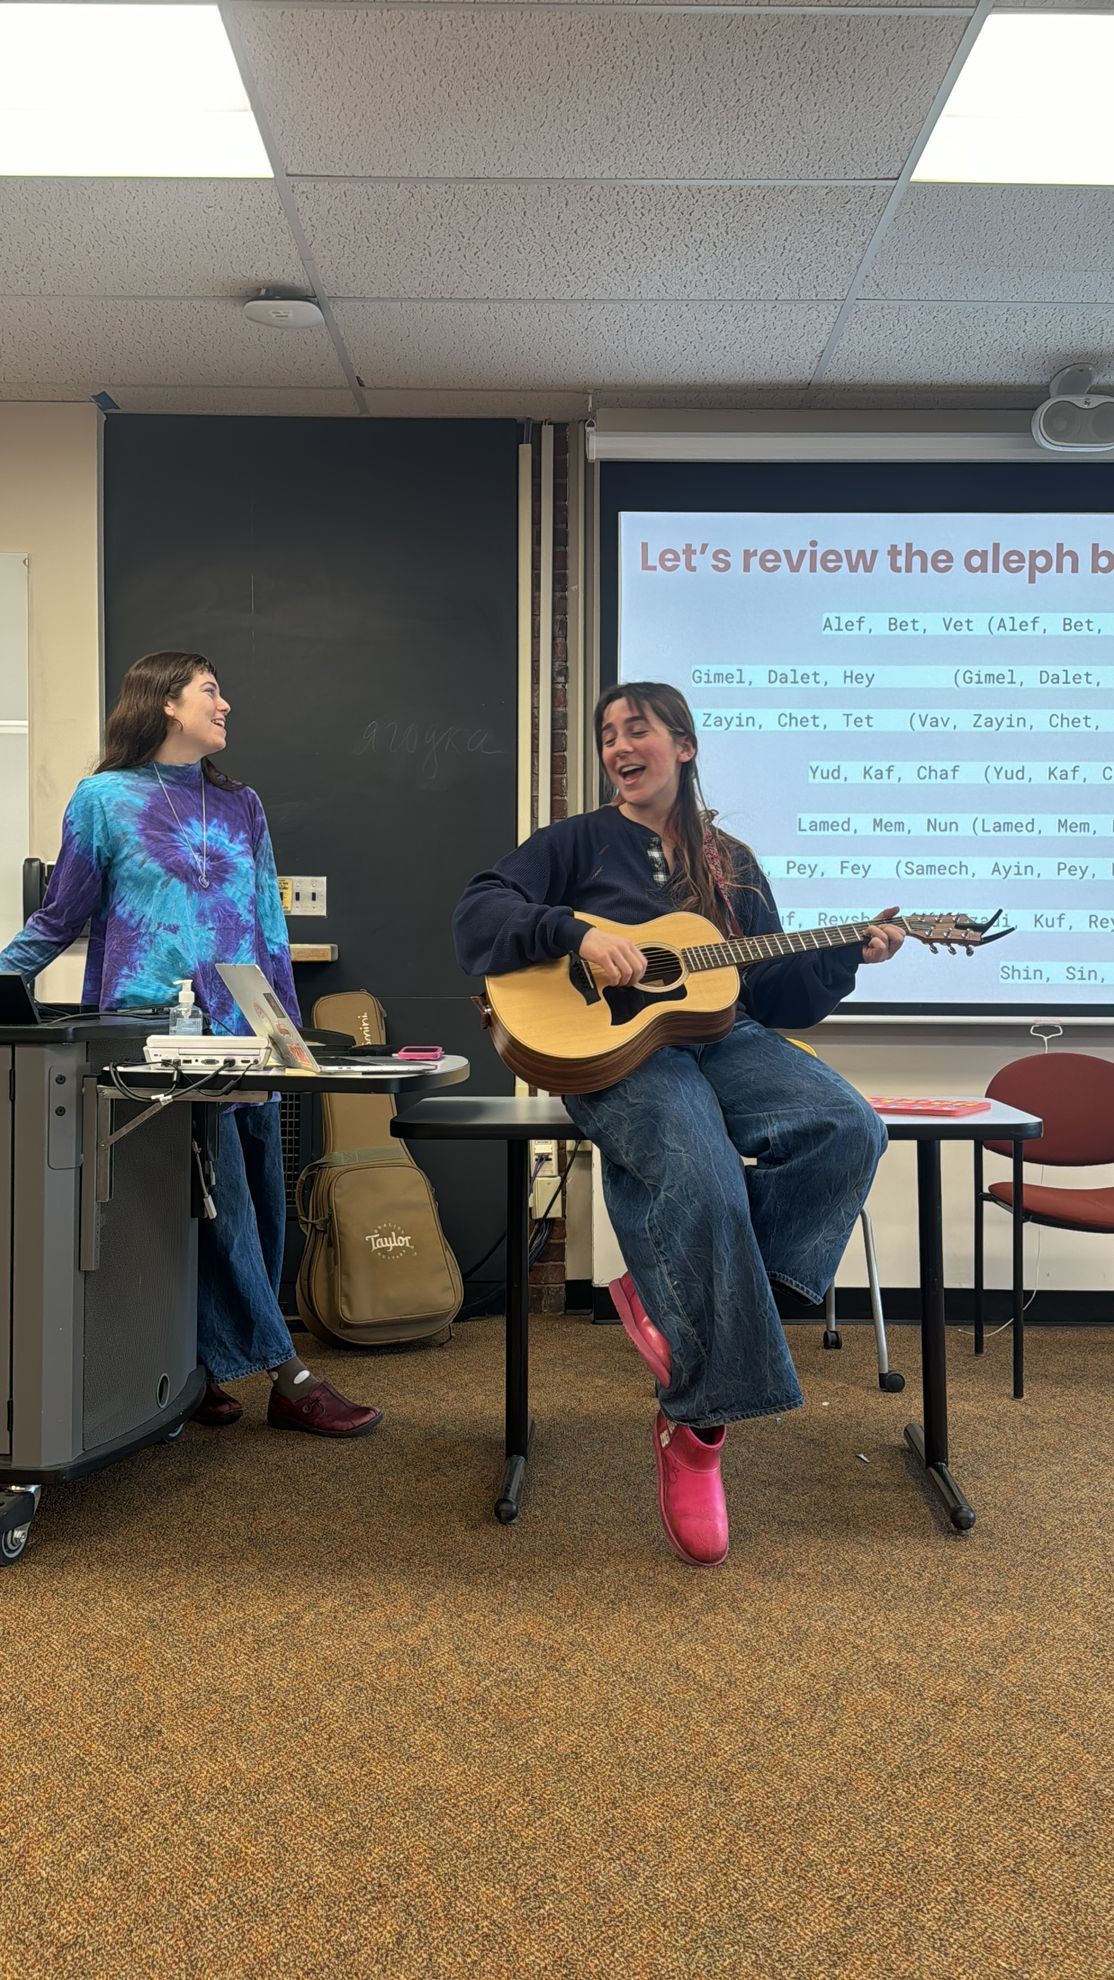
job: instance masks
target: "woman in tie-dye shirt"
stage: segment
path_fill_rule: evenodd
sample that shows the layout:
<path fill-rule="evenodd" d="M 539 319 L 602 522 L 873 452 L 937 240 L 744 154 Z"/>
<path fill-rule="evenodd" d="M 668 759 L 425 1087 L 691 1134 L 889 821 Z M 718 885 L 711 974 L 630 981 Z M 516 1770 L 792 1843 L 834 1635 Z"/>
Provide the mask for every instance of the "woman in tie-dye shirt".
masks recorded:
<path fill-rule="evenodd" d="M 106 727 L 105 754 L 95 773 L 81 781 L 65 813 L 62 846 L 43 905 L 0 955 L 0 968 L 32 978 L 90 926 L 83 1001 L 105 1011 L 175 1002 L 177 981 L 189 977 L 213 1031 L 231 1033 L 248 1029 L 215 968 L 218 963 L 257 963 L 296 1023 L 298 1008 L 273 855 L 262 806 L 255 792 L 225 776 L 210 759 L 225 747 L 229 706 L 207 661 L 201 655 L 160 651 L 130 667 Z M 198 1417 L 215 1426 L 237 1421 L 243 1406 L 217 1385 L 266 1369 L 272 1376 L 269 1423 L 331 1436 L 361 1434 L 378 1424 L 382 1412 L 351 1403 L 313 1375 L 298 1357 L 277 1301 L 285 1227 L 285 1192 L 277 1103 L 223 1113 L 217 1166 L 216 1219 L 199 1225 L 198 1351 L 211 1380 Z"/>

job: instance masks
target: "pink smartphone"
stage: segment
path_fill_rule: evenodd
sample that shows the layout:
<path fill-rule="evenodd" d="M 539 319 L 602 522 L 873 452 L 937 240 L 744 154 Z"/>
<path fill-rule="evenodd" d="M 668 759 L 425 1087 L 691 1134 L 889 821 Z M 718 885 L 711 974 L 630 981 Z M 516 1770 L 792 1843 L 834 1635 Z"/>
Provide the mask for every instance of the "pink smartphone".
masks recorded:
<path fill-rule="evenodd" d="M 404 1061 L 437 1061 L 444 1055 L 442 1047 L 417 1047 L 409 1046 L 400 1049 L 393 1055 L 396 1059 Z"/>

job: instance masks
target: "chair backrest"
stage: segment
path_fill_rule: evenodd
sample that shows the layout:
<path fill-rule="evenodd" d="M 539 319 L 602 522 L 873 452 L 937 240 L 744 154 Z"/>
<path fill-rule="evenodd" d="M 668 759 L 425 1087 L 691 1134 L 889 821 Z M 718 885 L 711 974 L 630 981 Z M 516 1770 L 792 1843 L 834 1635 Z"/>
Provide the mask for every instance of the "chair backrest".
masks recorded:
<path fill-rule="evenodd" d="M 1010 1062 L 995 1075 L 986 1089 L 987 1097 L 1038 1115 L 1044 1123 L 1042 1137 L 1022 1144 L 1025 1162 L 1078 1168 L 1114 1162 L 1114 1062 L 1083 1053 L 1049 1051 L 1036 1053 Z M 996 1153 L 1011 1154 L 1012 1144 L 986 1143 Z"/>

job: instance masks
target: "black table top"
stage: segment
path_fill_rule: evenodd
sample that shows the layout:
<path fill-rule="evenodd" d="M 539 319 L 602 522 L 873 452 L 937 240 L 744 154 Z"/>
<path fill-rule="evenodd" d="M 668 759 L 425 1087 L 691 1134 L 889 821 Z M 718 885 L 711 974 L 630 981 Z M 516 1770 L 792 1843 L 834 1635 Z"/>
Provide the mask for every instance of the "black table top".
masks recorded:
<path fill-rule="evenodd" d="M 392 1134 L 404 1139 L 454 1139 L 528 1140 L 533 1138 L 574 1139 L 578 1132 L 559 1098 L 546 1097 L 469 1095 L 437 1096 L 421 1100 L 391 1123 Z M 891 1140 L 944 1140 L 971 1141 L 1027 1140 L 1040 1136 L 1043 1124 L 1038 1118 L 993 1100 L 983 1112 L 955 1117 L 882 1114 Z"/>
<path fill-rule="evenodd" d="M 61 1043 L 86 1042 L 119 1039 L 122 1054 L 129 1049 L 128 1041 L 146 1038 L 155 1021 L 150 1015 L 100 1015 L 89 1013 L 84 1016 L 74 1014 L 34 1024 L 0 1025 L 0 1046 L 9 1046 L 49 1048 Z"/>
<path fill-rule="evenodd" d="M 536 1138 L 575 1139 L 578 1132 L 560 1100 L 546 1096 L 533 1097 L 513 1095 L 488 1096 L 470 1095 L 424 1099 L 391 1122 L 391 1133 L 403 1139 L 490 1139 L 506 1141 Z"/>

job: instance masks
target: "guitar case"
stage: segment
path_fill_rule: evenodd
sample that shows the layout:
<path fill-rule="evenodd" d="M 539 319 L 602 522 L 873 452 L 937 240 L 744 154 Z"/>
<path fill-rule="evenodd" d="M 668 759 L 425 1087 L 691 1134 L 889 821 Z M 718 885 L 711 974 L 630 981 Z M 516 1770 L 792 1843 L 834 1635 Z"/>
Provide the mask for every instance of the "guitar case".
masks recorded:
<path fill-rule="evenodd" d="M 323 1153 L 300 1174 L 294 1197 L 305 1245 L 297 1279 L 297 1311 L 312 1333 L 322 1341 L 349 1346 L 447 1342 L 464 1294 L 459 1266 L 441 1228 L 433 1188 L 403 1142 L 390 1138 L 390 1122 L 396 1110 L 393 1096 L 367 1093 L 331 1093 L 322 1096 Z M 312 1025 L 348 1034 L 358 1045 L 385 1046 L 386 1032 L 384 1009 L 367 990 L 329 995 L 313 1004 Z"/>

